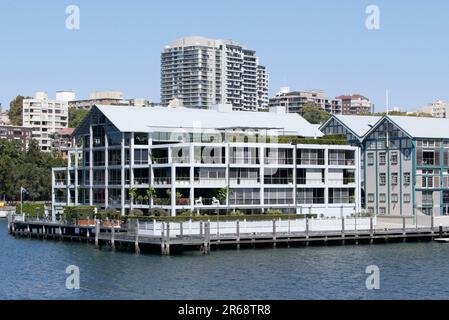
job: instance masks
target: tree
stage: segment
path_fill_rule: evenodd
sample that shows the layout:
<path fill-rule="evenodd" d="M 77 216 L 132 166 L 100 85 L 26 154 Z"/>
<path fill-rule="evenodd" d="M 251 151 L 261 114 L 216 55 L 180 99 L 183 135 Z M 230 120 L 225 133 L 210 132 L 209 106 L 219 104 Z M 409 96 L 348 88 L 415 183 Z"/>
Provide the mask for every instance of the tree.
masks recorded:
<path fill-rule="evenodd" d="M 65 162 L 60 155 L 56 154 L 42 152 L 39 148 L 37 142 L 33 140 L 30 144 L 27 151 L 23 151 L 19 141 L 0 140 L 0 196 L 8 200 L 20 200 L 20 187 L 26 188 L 29 192 L 30 196 L 30 200 L 39 200 L 46 201 L 51 199 L 51 169 L 54 167 L 61 167 L 65 166 Z"/>
<path fill-rule="evenodd" d="M 305 104 L 300 112 L 300 115 L 308 121 L 313 124 L 319 124 L 323 123 L 329 119 L 331 115 L 319 106 L 314 104 Z"/>
<path fill-rule="evenodd" d="M 89 112 L 89 110 L 72 108 L 69 108 L 69 121 L 68 126 L 71 128 L 75 128 L 79 125 L 80 125 Z"/>
<path fill-rule="evenodd" d="M 23 100 L 31 97 L 25 97 L 21 95 L 18 95 L 15 99 L 10 102 L 9 118 L 12 125 L 21 126 L 23 125 Z"/>

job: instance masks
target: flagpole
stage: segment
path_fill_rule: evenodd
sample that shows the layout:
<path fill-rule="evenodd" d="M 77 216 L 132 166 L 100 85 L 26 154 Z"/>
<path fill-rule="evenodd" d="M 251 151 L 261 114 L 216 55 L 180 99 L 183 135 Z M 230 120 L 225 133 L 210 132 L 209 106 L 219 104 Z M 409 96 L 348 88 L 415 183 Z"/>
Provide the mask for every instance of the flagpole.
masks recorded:
<path fill-rule="evenodd" d="M 23 188 L 21 185 L 20 189 L 20 193 L 21 209 L 21 215 L 23 215 Z"/>

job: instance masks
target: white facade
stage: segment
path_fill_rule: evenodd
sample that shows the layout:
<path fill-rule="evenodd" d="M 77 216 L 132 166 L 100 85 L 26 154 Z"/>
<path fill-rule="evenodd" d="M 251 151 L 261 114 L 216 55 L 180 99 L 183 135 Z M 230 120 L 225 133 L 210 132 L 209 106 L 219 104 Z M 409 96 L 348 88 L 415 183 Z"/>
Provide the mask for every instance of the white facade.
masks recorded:
<path fill-rule="evenodd" d="M 68 101 L 60 100 L 49 100 L 48 95 L 44 92 L 37 92 L 34 99 L 23 99 L 23 126 L 33 128 L 33 139 L 37 140 L 42 151 L 49 152 L 51 151 L 52 142 L 51 135 L 61 129 L 68 127 Z"/>
<path fill-rule="evenodd" d="M 265 68 L 260 67 L 255 51 L 246 48 L 237 42 L 228 40 L 215 40 L 202 37 L 188 37 L 177 40 L 164 50 L 161 55 L 161 102 L 162 106 L 168 106 L 173 99 L 181 99 L 183 107 L 207 109 L 211 104 L 230 103 L 235 110 L 255 110 L 265 107 L 264 103 L 265 95 L 268 95 L 268 78 Z"/>
<path fill-rule="evenodd" d="M 292 91 L 287 87 L 282 87 L 279 93 L 274 97 L 269 100 L 269 108 L 275 108 L 280 107 L 284 108 L 286 112 L 291 113 L 298 113 L 302 111 L 303 106 L 307 104 L 311 104 L 319 106 L 324 110 L 332 114 L 342 114 L 342 99 L 337 99 L 331 98 L 326 96 L 325 92 L 321 90 L 312 90 Z"/>
<path fill-rule="evenodd" d="M 432 115 L 432 117 L 439 118 L 449 118 L 449 103 L 446 102 L 441 100 L 438 100 L 434 102 L 429 104 L 423 108 L 423 112 L 427 113 Z"/>
<path fill-rule="evenodd" d="M 75 137 L 82 146 L 69 152 L 69 167 L 53 169 L 53 205 L 56 212 L 68 205 L 93 205 L 103 208 L 114 208 L 126 214 L 135 209 L 146 211 L 158 207 L 174 215 L 187 211 L 206 213 L 219 212 L 225 214 L 237 210 L 248 212 L 259 212 L 272 209 L 290 213 L 330 216 L 347 216 L 360 212 L 360 153 L 357 147 L 330 145 L 294 145 L 276 142 L 278 136 L 301 132 L 303 136 L 313 137 L 316 129 L 298 115 L 292 114 L 270 114 L 263 112 L 242 112 L 230 111 L 225 108 L 214 110 L 190 110 L 193 119 L 201 120 L 210 125 L 200 129 L 190 125 L 184 109 L 123 107 L 98 107 L 94 109 L 75 133 Z M 265 121 L 271 118 L 279 135 L 263 136 L 267 131 Z M 254 128 L 250 131 L 241 125 L 246 121 L 246 117 L 252 118 Z M 154 188 L 157 194 L 154 198 L 145 198 L 148 188 Z M 220 199 L 219 193 L 224 189 L 226 193 L 225 199 Z"/>

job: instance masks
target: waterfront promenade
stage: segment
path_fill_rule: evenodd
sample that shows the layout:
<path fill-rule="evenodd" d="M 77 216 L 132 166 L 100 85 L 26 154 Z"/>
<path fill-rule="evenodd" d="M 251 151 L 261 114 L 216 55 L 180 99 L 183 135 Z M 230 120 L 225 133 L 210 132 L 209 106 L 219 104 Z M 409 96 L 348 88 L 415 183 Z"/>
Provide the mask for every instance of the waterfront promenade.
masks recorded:
<path fill-rule="evenodd" d="M 394 242 L 423 241 L 449 237 L 449 228 L 446 220 L 438 217 L 423 217 L 417 221 L 407 217 L 395 218 L 307 219 L 252 221 L 243 220 L 229 221 L 199 221 L 173 222 L 129 220 L 125 223 L 93 220 L 77 224 L 28 219 L 22 216 L 9 214 L 8 219 L 8 232 L 15 236 L 71 241 L 78 241 L 93 244 L 98 248 L 110 248 L 114 250 L 128 250 L 136 252 L 158 252 L 163 255 L 168 255 L 186 250 L 198 250 L 207 255 L 214 249 L 227 248 L 239 249 L 243 248 L 287 246 L 333 245 L 386 243 Z"/>

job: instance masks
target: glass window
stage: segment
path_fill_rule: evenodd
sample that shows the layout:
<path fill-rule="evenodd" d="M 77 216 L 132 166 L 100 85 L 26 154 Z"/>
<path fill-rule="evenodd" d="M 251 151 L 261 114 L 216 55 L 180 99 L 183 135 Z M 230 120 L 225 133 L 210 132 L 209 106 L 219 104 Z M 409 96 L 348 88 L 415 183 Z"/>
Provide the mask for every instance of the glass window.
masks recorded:
<path fill-rule="evenodd" d="M 398 163 L 398 153 L 396 152 L 392 152 L 390 156 L 391 165 L 397 165 Z"/>
<path fill-rule="evenodd" d="M 392 185 L 397 185 L 398 183 L 398 173 L 392 173 L 391 176 L 391 181 Z"/>
<path fill-rule="evenodd" d="M 381 193 L 380 195 L 379 193 L 379 200 L 381 203 L 385 203 L 386 201 L 386 194 Z"/>
<path fill-rule="evenodd" d="M 406 203 L 410 203 L 410 195 L 409 193 L 405 193 L 404 195 L 403 193 L 403 202 Z"/>
<path fill-rule="evenodd" d="M 369 203 L 373 203 L 374 201 L 374 194 L 370 193 L 369 195 L 368 193 L 368 201 Z"/>
<path fill-rule="evenodd" d="M 392 203 L 398 203 L 398 194 L 394 193 L 392 194 L 391 195 L 391 199 Z"/>
<path fill-rule="evenodd" d="M 404 173 L 404 185 L 406 186 L 410 185 L 410 179 L 411 181 L 410 174 L 411 173 Z"/>
<path fill-rule="evenodd" d="M 367 154 L 367 164 L 370 166 L 374 165 L 374 153 L 371 152 Z"/>
<path fill-rule="evenodd" d="M 386 153 L 384 152 L 380 152 L 379 155 L 379 165 L 385 165 L 386 163 Z"/>
<path fill-rule="evenodd" d="M 384 173 L 380 173 L 379 176 L 379 184 L 382 185 L 386 185 L 386 174 Z"/>

